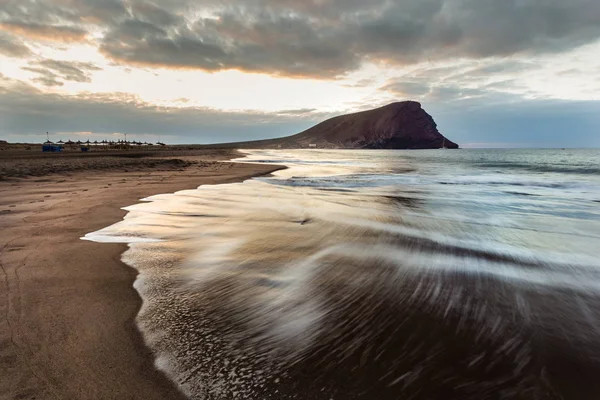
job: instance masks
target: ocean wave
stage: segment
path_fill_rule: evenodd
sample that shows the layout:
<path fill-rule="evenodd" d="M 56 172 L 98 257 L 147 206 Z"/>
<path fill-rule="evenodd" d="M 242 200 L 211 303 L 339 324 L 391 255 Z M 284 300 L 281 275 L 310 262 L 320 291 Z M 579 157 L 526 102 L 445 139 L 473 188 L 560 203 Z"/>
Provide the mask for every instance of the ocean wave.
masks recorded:
<path fill-rule="evenodd" d="M 485 168 L 501 169 L 516 170 L 524 170 L 533 172 L 546 173 L 567 174 L 596 175 L 600 175 L 600 168 L 589 165 L 575 165 L 566 163 L 564 164 L 553 164 L 541 165 L 533 163 L 497 162 L 482 162 L 475 165 Z"/>
<path fill-rule="evenodd" d="M 343 162 L 318 161 L 322 153 L 254 151 L 248 160 L 286 161 L 288 169 L 242 183 L 211 186 L 148 198 L 145 203 L 131 206 L 123 222 L 86 236 L 90 240 L 131 242 L 123 260 L 141 272 L 135 286 L 144 301 L 137 321 L 146 341 L 157 356 L 156 362 L 192 399 L 398 399 L 576 399 L 583 393 L 594 393 L 600 343 L 600 211 L 595 204 L 600 195 L 600 184 L 594 177 L 532 173 L 523 167 L 513 174 L 491 174 L 480 167 L 469 169 L 461 158 L 478 158 L 477 152 L 439 152 L 437 165 L 417 154 L 408 161 L 402 152 L 323 152 Z M 593 377 L 576 372 L 583 368 Z"/>

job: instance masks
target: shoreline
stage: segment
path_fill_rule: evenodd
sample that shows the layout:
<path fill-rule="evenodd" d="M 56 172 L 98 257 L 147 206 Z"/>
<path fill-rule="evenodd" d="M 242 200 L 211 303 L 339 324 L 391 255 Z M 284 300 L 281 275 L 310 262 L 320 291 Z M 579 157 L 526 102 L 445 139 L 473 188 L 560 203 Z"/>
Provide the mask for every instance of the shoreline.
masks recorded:
<path fill-rule="evenodd" d="M 205 151 L 199 156 L 168 156 L 186 159 L 191 165 L 179 170 L 143 169 L 125 172 L 113 169 L 74 172 L 68 175 L 58 174 L 0 181 L 0 214 L 0 285 L 4 294 L 0 297 L 0 384 L 0 398 L 58 398 L 81 399 L 132 398 L 157 399 L 185 399 L 176 385 L 154 366 L 154 356 L 144 342 L 135 320 L 143 301 L 133 286 L 139 272 L 121 261 L 121 255 L 127 248 L 126 244 L 96 243 L 79 239 L 86 234 L 118 222 L 127 214 L 121 208 L 138 202 L 144 197 L 194 188 L 204 184 L 220 184 L 240 181 L 279 170 L 283 166 L 221 162 L 216 161 L 239 157 L 237 152 Z"/>

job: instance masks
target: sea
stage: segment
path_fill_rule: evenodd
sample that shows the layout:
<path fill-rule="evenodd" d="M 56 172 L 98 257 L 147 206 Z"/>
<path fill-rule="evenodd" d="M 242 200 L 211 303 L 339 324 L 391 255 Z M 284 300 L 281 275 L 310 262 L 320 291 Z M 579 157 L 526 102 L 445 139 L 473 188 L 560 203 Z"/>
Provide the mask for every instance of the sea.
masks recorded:
<path fill-rule="evenodd" d="M 435 399 L 600 399 L 600 150 L 559 149 L 378 150 L 251 150 L 235 162 L 279 164 L 288 168 L 238 183 L 214 185 L 149 197 L 130 207 L 124 221 L 85 236 L 87 240 L 130 243 L 123 261 L 139 271 L 135 287 L 144 301 L 136 321 L 146 342 L 156 356 L 155 363 L 190 399 Z"/>

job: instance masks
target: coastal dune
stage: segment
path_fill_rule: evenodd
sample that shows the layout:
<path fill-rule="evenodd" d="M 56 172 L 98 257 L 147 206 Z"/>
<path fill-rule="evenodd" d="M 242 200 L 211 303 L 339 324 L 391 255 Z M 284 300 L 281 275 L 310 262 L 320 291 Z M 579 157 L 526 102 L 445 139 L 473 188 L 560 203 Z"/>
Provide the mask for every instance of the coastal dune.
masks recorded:
<path fill-rule="evenodd" d="M 99 170 L 89 170 L 84 167 L 64 168 L 64 173 L 36 177 L 3 179 L 0 183 L 0 325 L 0 399 L 177 399 L 183 397 L 170 381 L 154 368 L 152 354 L 144 344 L 134 323 L 142 301 L 132 286 L 138 272 L 119 261 L 126 248 L 125 244 L 102 244 L 79 240 L 85 234 L 115 223 L 126 214 L 120 209 L 150 195 L 194 188 L 202 184 L 213 184 L 240 181 L 259 174 L 267 174 L 279 168 L 275 166 L 240 164 L 218 161 L 236 156 L 235 152 L 205 151 L 180 157 L 177 169 L 162 162 L 123 166 L 118 164 Z"/>

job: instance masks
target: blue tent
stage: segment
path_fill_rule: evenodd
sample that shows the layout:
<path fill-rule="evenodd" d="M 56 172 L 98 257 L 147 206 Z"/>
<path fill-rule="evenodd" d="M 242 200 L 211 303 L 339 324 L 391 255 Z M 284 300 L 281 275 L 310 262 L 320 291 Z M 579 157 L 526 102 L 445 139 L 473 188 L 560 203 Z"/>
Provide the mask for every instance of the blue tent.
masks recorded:
<path fill-rule="evenodd" d="M 51 142 L 45 142 L 42 146 L 42 151 L 45 152 L 61 152 L 62 150 L 62 146 L 58 144 L 55 144 Z"/>

